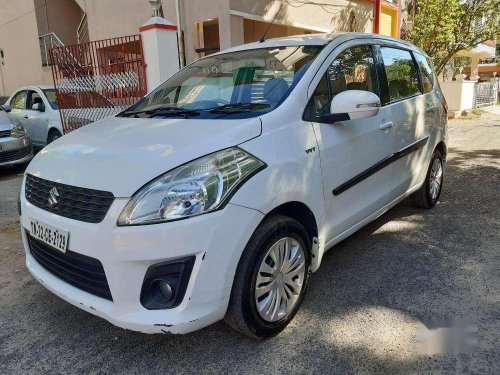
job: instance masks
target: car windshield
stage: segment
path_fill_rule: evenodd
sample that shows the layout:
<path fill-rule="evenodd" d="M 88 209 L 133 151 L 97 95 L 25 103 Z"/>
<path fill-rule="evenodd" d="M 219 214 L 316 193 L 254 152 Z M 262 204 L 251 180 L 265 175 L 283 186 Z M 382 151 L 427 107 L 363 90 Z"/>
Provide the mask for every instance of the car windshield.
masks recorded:
<path fill-rule="evenodd" d="M 163 117 L 192 116 L 198 118 L 244 118 L 258 116 L 270 111 L 279 106 L 290 93 L 321 50 L 323 46 L 292 46 L 288 47 L 266 48 L 233 52 L 212 56 L 199 60 L 183 69 L 137 103 L 118 116 L 150 117 Z"/>

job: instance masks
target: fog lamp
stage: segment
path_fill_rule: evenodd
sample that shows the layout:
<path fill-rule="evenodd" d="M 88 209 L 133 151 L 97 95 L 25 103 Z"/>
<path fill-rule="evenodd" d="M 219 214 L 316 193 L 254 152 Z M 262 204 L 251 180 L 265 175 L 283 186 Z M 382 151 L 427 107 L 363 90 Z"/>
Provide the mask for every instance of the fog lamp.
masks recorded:
<path fill-rule="evenodd" d="M 170 301 L 174 295 L 174 289 L 169 281 L 162 279 L 156 279 L 151 284 L 152 291 L 151 292 L 153 296 L 158 302 L 162 303 L 166 303 Z"/>
<path fill-rule="evenodd" d="M 142 305 L 147 309 L 151 310 L 173 308 L 179 305 L 183 300 L 189 281 L 191 273 L 195 260 L 195 256 L 190 256 L 156 264 L 149 267 L 147 271 L 143 282 L 140 299 Z"/>

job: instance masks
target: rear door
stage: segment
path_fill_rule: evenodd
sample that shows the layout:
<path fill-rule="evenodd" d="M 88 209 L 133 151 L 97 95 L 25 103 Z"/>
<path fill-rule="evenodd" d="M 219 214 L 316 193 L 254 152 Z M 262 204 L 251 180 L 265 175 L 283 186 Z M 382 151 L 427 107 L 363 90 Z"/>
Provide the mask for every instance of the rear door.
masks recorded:
<path fill-rule="evenodd" d="M 425 152 L 429 139 L 429 134 L 426 128 L 426 99 L 422 93 L 422 89 L 420 84 L 418 67 L 411 51 L 398 46 L 390 45 L 382 45 L 377 49 L 383 64 L 381 74 L 384 85 L 383 90 L 387 91 L 387 95 L 384 96 L 383 105 L 389 112 L 393 120 L 393 132 L 394 136 L 392 172 L 391 177 L 391 187 L 389 195 L 391 200 L 396 199 L 420 182 L 418 178 L 425 163 Z"/>
<path fill-rule="evenodd" d="M 353 41 L 346 44 L 329 58 L 323 68 L 324 73 L 314 89 L 304 119 L 310 119 L 318 142 L 329 226 L 327 238 L 332 239 L 340 235 L 387 204 L 387 192 L 389 185 L 391 166 L 384 163 L 392 153 L 394 141 L 392 132 L 390 110 L 382 107 L 377 116 L 363 119 L 344 121 L 332 124 L 318 122 L 318 116 L 329 113 L 331 99 L 340 92 L 347 90 L 361 90 L 370 91 L 380 95 L 378 79 L 373 46 L 364 41 Z"/>

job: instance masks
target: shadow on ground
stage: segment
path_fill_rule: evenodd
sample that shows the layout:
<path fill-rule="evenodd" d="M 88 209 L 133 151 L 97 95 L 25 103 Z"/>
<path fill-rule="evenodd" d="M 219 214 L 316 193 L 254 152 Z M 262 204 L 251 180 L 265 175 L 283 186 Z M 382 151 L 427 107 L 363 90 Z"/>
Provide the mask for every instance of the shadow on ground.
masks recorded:
<path fill-rule="evenodd" d="M 439 204 L 434 210 L 418 210 L 405 201 L 325 254 L 321 269 L 314 275 L 302 308 L 291 326 L 280 335 L 265 342 L 259 342 L 242 337 L 220 322 L 196 333 L 182 336 L 144 335 L 119 329 L 64 302 L 36 283 L 26 271 L 20 243 L 14 248 L 2 249 L 0 296 L 1 302 L 0 373 L 86 373 L 242 373 L 366 373 L 396 374 L 449 373 L 499 373 L 498 324 L 499 204 L 500 169 L 492 165 L 484 166 L 473 163 L 485 159 L 500 161 L 499 151 L 462 151 L 454 150 L 446 175 L 445 187 Z M 420 355 L 415 350 L 415 331 L 420 321 L 433 317 L 467 318 L 478 326 L 478 344 L 473 354 Z M 15 227 L 15 222 L 1 228 L 2 235 Z"/>

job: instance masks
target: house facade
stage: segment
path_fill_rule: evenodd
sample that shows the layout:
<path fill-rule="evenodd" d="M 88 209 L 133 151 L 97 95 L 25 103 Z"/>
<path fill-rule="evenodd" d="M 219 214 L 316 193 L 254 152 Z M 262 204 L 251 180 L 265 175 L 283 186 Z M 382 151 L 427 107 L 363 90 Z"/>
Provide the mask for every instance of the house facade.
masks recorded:
<path fill-rule="evenodd" d="M 202 1 L 186 0 L 158 0 L 161 5 L 161 11 L 165 19 L 179 26 L 180 34 L 182 63 L 189 63 L 208 54 L 237 45 L 259 40 L 266 31 L 269 38 L 311 33 L 339 31 L 378 32 L 385 35 L 399 36 L 400 0 L 323 0 L 319 3 L 302 0 L 206 0 Z M 75 44 L 137 34 L 140 26 L 151 17 L 152 9 L 147 0 L 2 0 L 0 7 L 0 96 L 9 95 L 20 86 L 36 84 L 52 84 L 52 76 L 48 51 L 50 47 Z"/>

